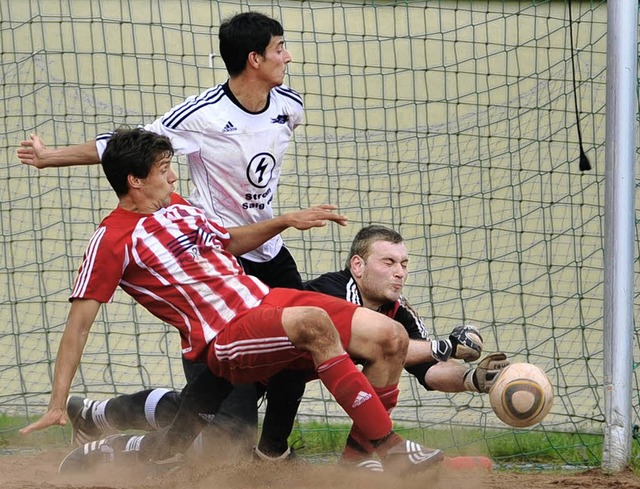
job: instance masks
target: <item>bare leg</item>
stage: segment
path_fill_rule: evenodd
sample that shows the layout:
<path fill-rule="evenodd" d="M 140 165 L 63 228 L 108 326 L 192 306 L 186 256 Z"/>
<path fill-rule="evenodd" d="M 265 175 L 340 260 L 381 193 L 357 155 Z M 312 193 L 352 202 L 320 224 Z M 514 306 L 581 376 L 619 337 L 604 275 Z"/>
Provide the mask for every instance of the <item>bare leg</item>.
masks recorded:
<path fill-rule="evenodd" d="M 353 317 L 351 338 L 348 351 L 352 358 L 367 360 L 363 371 L 374 387 L 384 387 L 397 384 L 403 369 L 409 343 L 406 331 L 401 324 L 379 313 L 363 308 L 358 308 Z"/>

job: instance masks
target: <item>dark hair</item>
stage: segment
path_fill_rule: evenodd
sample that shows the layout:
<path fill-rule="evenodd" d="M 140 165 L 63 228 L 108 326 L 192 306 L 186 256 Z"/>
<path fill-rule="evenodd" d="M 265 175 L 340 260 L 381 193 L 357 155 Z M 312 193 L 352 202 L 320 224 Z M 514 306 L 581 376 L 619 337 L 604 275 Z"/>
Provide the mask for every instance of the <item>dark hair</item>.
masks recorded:
<path fill-rule="evenodd" d="M 351 259 L 353 256 L 357 255 L 365 259 L 371 254 L 370 248 L 373 243 L 379 241 L 386 241 L 396 244 L 401 243 L 404 241 L 402 236 L 397 232 L 384 226 L 378 225 L 371 225 L 361 229 L 353 239 L 348 257 L 346 261 L 346 267 L 349 268 Z"/>
<path fill-rule="evenodd" d="M 244 12 L 236 15 L 222 23 L 219 30 L 219 50 L 229 75 L 233 76 L 242 73 L 245 69 L 249 54 L 253 51 L 263 56 L 273 36 L 283 36 L 284 32 L 282 25 L 276 20 L 257 12 Z"/>
<path fill-rule="evenodd" d="M 132 129 L 123 127 L 115 131 L 107 144 L 101 160 L 104 173 L 115 192 L 120 197 L 126 195 L 129 190 L 127 175 L 132 175 L 139 178 L 146 178 L 157 161 L 166 155 L 172 156 L 174 151 L 169 138 L 141 128 Z"/>

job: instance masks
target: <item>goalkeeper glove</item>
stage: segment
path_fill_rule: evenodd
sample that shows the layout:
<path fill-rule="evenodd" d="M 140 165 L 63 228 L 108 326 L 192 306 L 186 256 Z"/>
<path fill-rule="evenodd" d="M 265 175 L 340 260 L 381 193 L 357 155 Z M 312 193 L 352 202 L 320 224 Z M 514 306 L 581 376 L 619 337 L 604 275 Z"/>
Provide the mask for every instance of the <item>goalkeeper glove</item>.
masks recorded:
<path fill-rule="evenodd" d="M 467 362 L 475 361 L 479 359 L 483 348 L 483 339 L 479 331 L 475 326 L 469 324 L 456 326 L 449 335 L 449 339 L 453 347 L 452 358 L 463 360 Z"/>
<path fill-rule="evenodd" d="M 465 373 L 463 381 L 464 386 L 467 391 L 476 392 L 488 393 L 500 374 L 510 363 L 505 353 L 497 352 L 490 354 L 480 361 L 477 367 L 470 369 Z"/>
<path fill-rule="evenodd" d="M 432 351 L 432 358 L 437 361 L 442 362 L 446 361 L 450 358 L 460 359 L 468 362 L 477 360 L 481 354 L 483 346 L 483 340 L 481 335 L 475 326 L 471 325 L 459 325 L 454 328 L 447 339 L 431 341 Z"/>
<path fill-rule="evenodd" d="M 443 362 L 448 360 L 451 356 L 453 352 L 453 345 L 449 339 L 445 339 L 441 340 L 431 340 L 432 358 L 439 362 Z"/>

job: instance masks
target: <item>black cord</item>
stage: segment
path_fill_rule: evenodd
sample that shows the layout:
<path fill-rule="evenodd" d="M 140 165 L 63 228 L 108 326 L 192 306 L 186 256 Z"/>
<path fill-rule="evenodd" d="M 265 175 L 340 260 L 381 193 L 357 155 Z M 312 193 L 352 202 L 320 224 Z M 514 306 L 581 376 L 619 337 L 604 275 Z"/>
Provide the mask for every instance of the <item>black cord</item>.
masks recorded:
<path fill-rule="evenodd" d="M 575 52 L 573 40 L 573 30 L 572 7 L 572 0 L 568 0 L 569 22 L 570 46 L 571 52 L 572 74 L 573 89 L 575 109 L 579 146 L 580 151 L 579 168 L 582 171 L 586 171 L 591 170 L 591 164 L 584 150 L 582 138 L 582 134 L 580 124 L 580 119 L 578 105 L 578 96 L 576 76 L 575 57 Z"/>

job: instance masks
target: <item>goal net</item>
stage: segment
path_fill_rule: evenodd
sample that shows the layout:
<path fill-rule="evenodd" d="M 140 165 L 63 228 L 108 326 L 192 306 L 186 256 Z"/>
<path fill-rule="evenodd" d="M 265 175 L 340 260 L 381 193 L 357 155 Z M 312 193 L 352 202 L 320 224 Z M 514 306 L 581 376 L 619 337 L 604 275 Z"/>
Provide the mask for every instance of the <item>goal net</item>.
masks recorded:
<path fill-rule="evenodd" d="M 334 203 L 350 219 L 348 227 L 329 226 L 308 232 L 287 231 L 284 236 L 305 279 L 342 268 L 353 235 L 363 224 L 378 223 L 393 227 L 405 237 L 410 254 L 410 275 L 405 293 L 435 336 L 446 336 L 453 326 L 465 321 L 478 325 L 485 339 L 485 351 L 505 351 L 513 361 L 534 362 L 546 371 L 554 384 L 555 404 L 549 417 L 535 430 L 542 432 L 602 433 L 603 251 L 606 28 L 606 2 L 575 2 L 571 8 L 565 2 L 447 1 L 257 1 L 45 0 L 25 2 L 0 1 L 0 101 L 0 158 L 0 246 L 0 414 L 34 419 L 44 411 L 48 400 L 56 351 L 66 319 L 69 292 L 87 242 L 98 223 L 117 202 L 98 166 L 39 170 L 21 165 L 14 154 L 20 141 L 34 131 L 51 146 L 78 143 L 123 124 L 149 122 L 185 98 L 227 79 L 217 48 L 217 31 L 222 19 L 251 8 L 281 20 L 292 59 L 286 82 L 305 98 L 305 120 L 291 143 L 274 209 L 278 213 L 322 203 Z M 72 391 L 99 398 L 149 387 L 183 387 L 178 335 L 119 292 L 112 303 L 103 308 L 90 336 Z M 479 430 L 479 438 L 513 433 L 492 414 L 487 395 L 428 393 L 406 374 L 394 420 L 403 425 L 450 432 L 466 427 Z M 309 420 L 327 429 L 348 419 L 318 382 L 309 385 L 298 416 L 302 429 Z M 579 170 L 578 121 L 592 171 Z M 190 191 L 186 165 L 178 165 L 183 195 Z M 633 416 L 638 416 L 638 380 L 634 375 Z M 451 446 L 462 449 L 470 441 L 451 436 Z M 584 463 L 594 461 L 588 448 Z"/>

